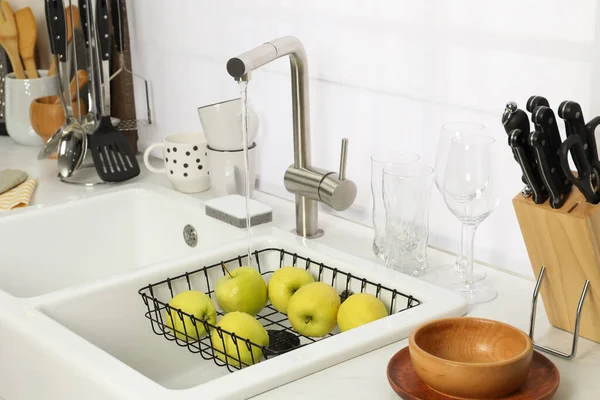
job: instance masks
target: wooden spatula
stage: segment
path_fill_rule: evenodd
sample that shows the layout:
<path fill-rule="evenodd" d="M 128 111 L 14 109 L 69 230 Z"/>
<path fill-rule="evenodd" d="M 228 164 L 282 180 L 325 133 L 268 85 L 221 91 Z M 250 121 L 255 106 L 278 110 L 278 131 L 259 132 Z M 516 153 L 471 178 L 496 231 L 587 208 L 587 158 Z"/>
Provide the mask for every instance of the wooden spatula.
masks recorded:
<path fill-rule="evenodd" d="M 72 40 L 72 33 L 73 31 L 71 25 L 71 12 L 73 20 L 75 29 L 80 29 L 80 16 L 78 7 L 74 6 L 70 6 L 65 9 L 66 16 L 67 30 L 67 47 L 69 46 Z M 50 66 L 48 76 L 53 76 L 56 72 L 56 63 L 54 58 L 53 58 Z"/>
<path fill-rule="evenodd" d="M 15 17 L 18 34 L 18 46 L 19 52 L 29 79 L 39 78 L 34 56 L 37 37 L 37 28 L 35 18 L 30 7 L 25 7 L 15 12 Z"/>
<path fill-rule="evenodd" d="M 9 57 L 16 77 L 18 79 L 27 79 L 20 58 L 18 44 L 18 32 L 14 14 L 8 2 L 3 0 L 0 6 L 1 13 L 0 14 L 0 43 Z"/>

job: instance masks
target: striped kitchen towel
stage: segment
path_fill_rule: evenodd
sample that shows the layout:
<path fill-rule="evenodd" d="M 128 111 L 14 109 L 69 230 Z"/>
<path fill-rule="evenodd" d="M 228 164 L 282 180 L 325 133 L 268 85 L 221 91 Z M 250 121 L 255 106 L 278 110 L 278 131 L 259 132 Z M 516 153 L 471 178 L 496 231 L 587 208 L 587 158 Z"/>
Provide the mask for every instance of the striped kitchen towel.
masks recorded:
<path fill-rule="evenodd" d="M 24 182 L 17 186 L 0 195 L 0 212 L 28 206 L 37 183 L 37 180 L 33 178 L 29 178 Z"/>

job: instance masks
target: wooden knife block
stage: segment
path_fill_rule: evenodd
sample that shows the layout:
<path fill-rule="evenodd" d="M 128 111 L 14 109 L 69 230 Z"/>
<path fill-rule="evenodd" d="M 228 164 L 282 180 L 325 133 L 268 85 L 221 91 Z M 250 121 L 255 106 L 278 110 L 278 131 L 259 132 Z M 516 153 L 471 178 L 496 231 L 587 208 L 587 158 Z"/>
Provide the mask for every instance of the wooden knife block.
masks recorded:
<path fill-rule="evenodd" d="M 600 205 L 594 205 L 586 202 L 584 196 L 575 188 L 562 209 L 552 209 L 548 203 L 536 205 L 531 198 L 524 198 L 520 193 L 512 200 L 535 276 L 538 277 L 542 266 L 546 267 L 545 276 L 541 284 L 540 290 L 549 321 L 554 326 L 573 333 L 577 307 L 586 279 L 590 280 L 590 286 L 582 310 L 580 336 L 587 338 L 600 343 Z"/>

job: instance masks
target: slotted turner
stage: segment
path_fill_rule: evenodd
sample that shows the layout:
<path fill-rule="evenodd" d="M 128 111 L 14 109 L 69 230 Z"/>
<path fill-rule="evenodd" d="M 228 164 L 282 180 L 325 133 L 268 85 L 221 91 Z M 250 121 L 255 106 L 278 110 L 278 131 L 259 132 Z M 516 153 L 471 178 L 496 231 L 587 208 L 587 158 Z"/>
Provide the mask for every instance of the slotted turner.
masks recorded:
<path fill-rule="evenodd" d="M 90 138 L 90 148 L 97 173 L 103 181 L 112 182 L 124 181 L 138 176 L 140 172 L 139 165 L 131 148 L 125 136 L 112 125 L 110 114 L 110 79 L 109 62 L 110 56 L 109 13 L 107 0 L 97 0 L 96 5 L 95 19 L 96 23 L 96 39 L 100 53 L 100 57 L 96 57 L 98 65 L 102 59 L 102 65 L 97 68 L 102 71 L 103 83 L 101 101 L 102 114 L 98 126 Z"/>

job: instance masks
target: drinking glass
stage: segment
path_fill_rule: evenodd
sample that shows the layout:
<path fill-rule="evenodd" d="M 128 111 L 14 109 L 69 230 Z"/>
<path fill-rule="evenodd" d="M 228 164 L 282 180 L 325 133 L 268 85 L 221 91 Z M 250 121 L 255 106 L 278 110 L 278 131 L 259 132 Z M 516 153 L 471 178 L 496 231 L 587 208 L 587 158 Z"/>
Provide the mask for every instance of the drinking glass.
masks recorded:
<path fill-rule="evenodd" d="M 374 230 L 373 251 L 375 255 L 384 260 L 385 260 L 385 229 L 386 219 L 385 208 L 383 200 L 383 189 L 382 185 L 383 179 L 383 171 L 386 166 L 400 165 L 419 161 L 420 157 L 418 154 L 411 152 L 383 151 L 371 155 L 371 188 L 373 200 L 373 210 L 372 214 Z"/>
<path fill-rule="evenodd" d="M 497 294 L 495 290 L 476 284 L 473 278 L 473 251 L 474 237 L 479 224 L 487 218 L 497 207 L 499 203 L 499 198 L 494 186 L 493 156 L 492 152 L 495 139 L 482 135 L 465 134 L 452 139 L 446 163 L 443 181 L 442 191 L 446 204 L 450 210 L 461 222 L 464 240 L 462 257 L 465 261 L 466 273 L 464 281 L 460 290 L 469 304 L 481 303 L 489 301 L 495 298 Z"/>
<path fill-rule="evenodd" d="M 428 212 L 428 206 L 433 180 L 433 168 L 420 163 L 408 163 L 385 167 L 383 173 L 383 193 L 386 216 L 385 247 L 386 255 L 386 266 L 403 273 L 415 276 L 423 275 L 427 268 L 427 243 L 429 235 Z"/>
<path fill-rule="evenodd" d="M 451 140 L 465 134 L 478 134 L 483 132 L 485 126 L 479 123 L 471 122 L 453 122 L 447 123 L 442 126 L 438 143 L 434 168 L 435 176 L 435 185 L 442 194 L 443 181 L 445 173 L 445 168 L 447 161 L 451 144 Z M 457 257 L 453 264 L 442 268 L 438 273 L 437 280 L 450 283 L 461 283 L 464 279 L 466 272 L 465 260 L 462 259 L 464 238 L 462 234 L 459 237 Z M 475 269 L 473 273 L 473 279 L 476 281 L 482 280 L 485 276 L 485 272 L 481 269 Z"/>

